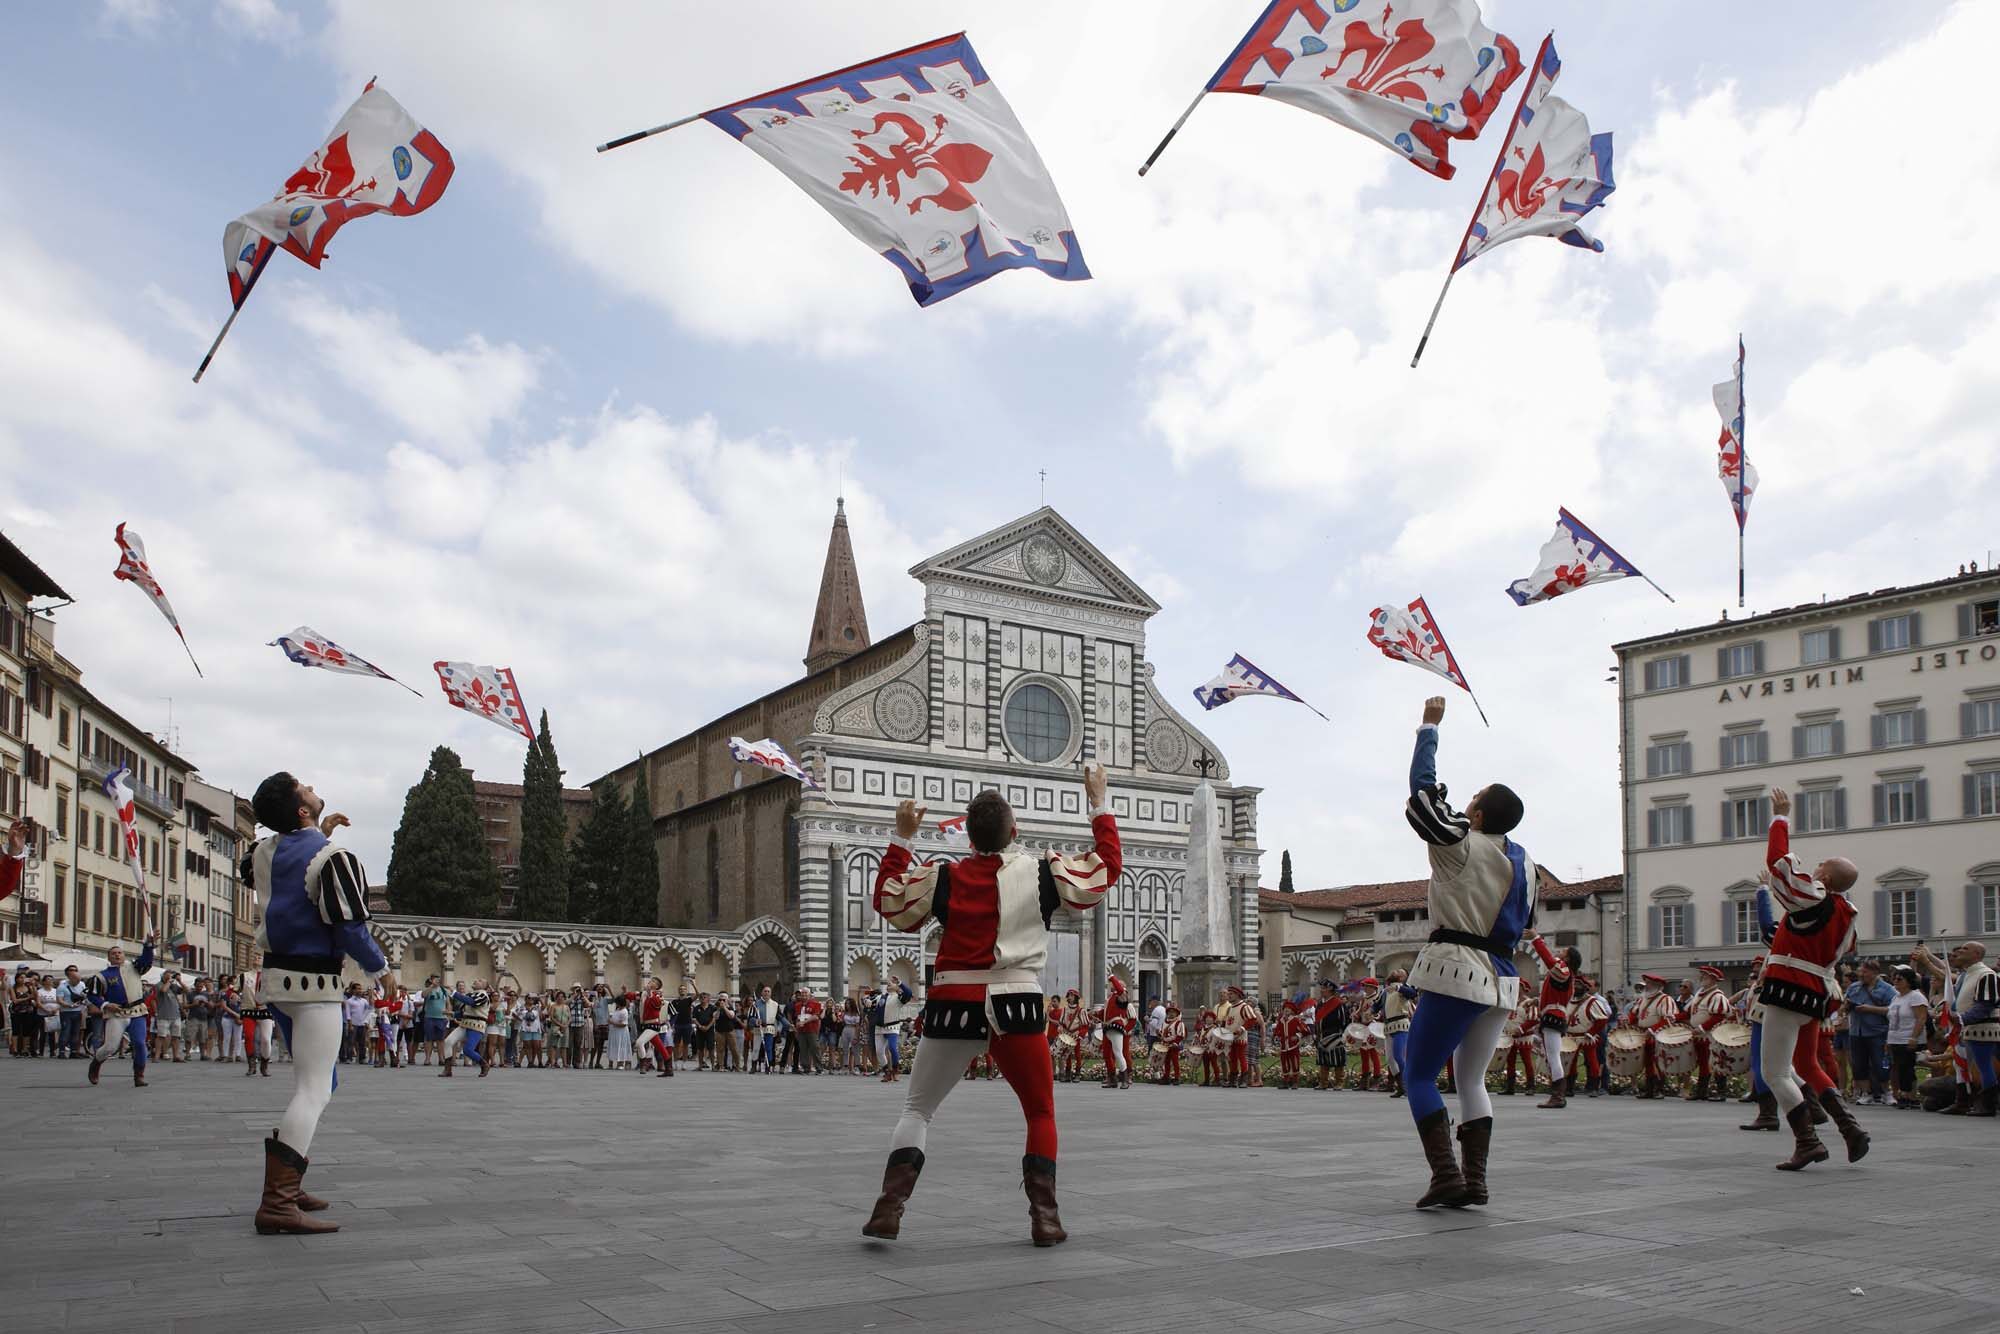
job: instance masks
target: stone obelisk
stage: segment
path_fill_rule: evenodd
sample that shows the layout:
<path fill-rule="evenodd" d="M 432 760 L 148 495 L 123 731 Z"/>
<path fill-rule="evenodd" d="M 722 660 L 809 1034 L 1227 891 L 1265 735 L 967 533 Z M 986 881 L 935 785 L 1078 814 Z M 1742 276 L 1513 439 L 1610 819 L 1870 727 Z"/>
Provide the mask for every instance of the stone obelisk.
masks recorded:
<path fill-rule="evenodd" d="M 1236 981 L 1239 971 L 1236 951 L 1233 906 L 1225 870 L 1222 842 L 1217 823 L 1215 790 L 1205 779 L 1193 793 L 1194 812 L 1190 822 L 1187 881 L 1182 894 L 1175 978 L 1177 995 L 1184 1013 L 1194 1015 L 1217 999 L 1221 988 Z"/>

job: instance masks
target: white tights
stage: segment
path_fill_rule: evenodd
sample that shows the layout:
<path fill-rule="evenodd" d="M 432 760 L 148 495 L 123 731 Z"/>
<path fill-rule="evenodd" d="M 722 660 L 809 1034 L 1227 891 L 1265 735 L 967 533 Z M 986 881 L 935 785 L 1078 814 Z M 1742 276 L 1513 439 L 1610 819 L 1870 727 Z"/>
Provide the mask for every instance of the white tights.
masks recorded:
<path fill-rule="evenodd" d="M 342 1025 L 340 1005 L 331 1003 L 279 1004 L 275 1006 L 290 1020 L 294 1078 L 293 1093 L 278 1126 L 278 1138 L 302 1157 L 307 1156 L 319 1120 L 332 1095 L 334 1071 L 339 1052 Z"/>
<path fill-rule="evenodd" d="M 1766 1085 L 1776 1098 L 1781 1116 L 1786 1116 L 1806 1099 L 1793 1068 L 1793 1057 L 1800 1032 L 1813 1021 L 1807 1016 L 1774 1006 L 1767 1006 L 1764 1013 L 1760 1043 L 1760 1072 Z"/>
<path fill-rule="evenodd" d="M 988 1039 L 951 1039 L 925 1036 L 906 1076 L 905 1106 L 892 1134 L 891 1149 L 924 1148 L 929 1124 L 943 1101 L 962 1080 L 968 1064 L 988 1051 Z"/>
<path fill-rule="evenodd" d="M 1495 1006 L 1487 1009 L 1469 1024 L 1454 1056 L 1455 1080 L 1460 1107 L 1460 1122 L 1464 1123 L 1493 1116 L 1493 1105 L 1485 1085 L 1485 1072 L 1500 1041 L 1502 1033 L 1511 1013 L 1507 1007 Z"/>
<path fill-rule="evenodd" d="M 1549 1079 L 1552 1085 L 1560 1083 L 1564 1073 L 1562 1046 L 1563 1032 L 1553 1029 L 1543 1029 L 1540 1034 L 1543 1046 L 1543 1052 Z"/>

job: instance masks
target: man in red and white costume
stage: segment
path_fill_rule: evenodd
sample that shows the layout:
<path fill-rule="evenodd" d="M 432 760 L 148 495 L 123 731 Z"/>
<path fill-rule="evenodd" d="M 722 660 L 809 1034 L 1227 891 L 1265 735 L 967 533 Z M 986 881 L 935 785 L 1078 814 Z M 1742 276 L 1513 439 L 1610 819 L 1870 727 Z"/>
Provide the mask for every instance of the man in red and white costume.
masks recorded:
<path fill-rule="evenodd" d="M 1717 1078 L 1711 1090 L 1711 1030 L 1732 1017 L 1730 997 L 1720 987 L 1726 977 L 1722 969 L 1713 965 L 1703 965 L 1698 969 L 1702 984 L 1688 1004 L 1689 1022 L 1695 1030 L 1695 1051 L 1697 1062 L 1697 1082 L 1687 1100 L 1706 1101 L 1723 1101 L 1726 1078 Z"/>
<path fill-rule="evenodd" d="M 1870 1143 L 1824 1071 L 1800 1052 L 1800 1036 L 1817 1026 L 1834 997 L 1835 962 L 1854 947 L 1857 910 L 1845 894 L 1859 878 L 1856 864 L 1842 857 L 1826 858 L 1810 874 L 1789 849 L 1789 793 L 1774 787 L 1767 854 L 1771 893 L 1780 913 L 1763 970 L 1758 996 L 1764 1011 L 1760 1063 L 1762 1077 L 1795 1137 L 1794 1155 L 1776 1167 L 1794 1172 L 1830 1156 L 1817 1135 L 1795 1065 L 1804 1070 L 1819 1104 L 1840 1128 L 1851 1163 L 1866 1154 Z"/>
<path fill-rule="evenodd" d="M 1073 987 L 1067 991 L 1065 999 L 1064 1024 L 1072 1040 L 1066 1049 L 1064 1067 L 1069 1083 L 1080 1080 L 1085 1052 L 1093 1025 L 1093 1019 L 1078 990 Z"/>
<path fill-rule="evenodd" d="M 1680 1007 L 1667 978 L 1657 973 L 1642 974 L 1642 983 L 1654 989 L 1640 996 L 1636 1008 L 1636 1023 L 1646 1034 L 1645 1059 L 1645 1087 L 1636 1095 L 1642 1099 L 1658 1099 L 1664 1096 L 1664 1080 L 1657 1061 L 1657 1048 L 1654 1036 L 1659 1030 L 1680 1023 Z"/>
<path fill-rule="evenodd" d="M 1299 1087 L 1301 1041 L 1304 1028 L 1295 1001 L 1287 997 L 1282 1003 L 1279 1014 L 1272 1027 L 1272 1034 L 1280 1065 L 1281 1087 L 1292 1089 Z"/>
<path fill-rule="evenodd" d="M 1549 1098 L 1537 1107 L 1558 1109 L 1566 1106 L 1561 1043 L 1569 1028 L 1570 1007 L 1582 956 L 1572 945 L 1561 956 L 1536 932 L 1529 930 L 1523 933 L 1523 939 L 1531 946 L 1545 970 L 1540 986 L 1538 1008 L 1538 1035 L 1549 1085 Z"/>
<path fill-rule="evenodd" d="M 1059 907 L 1094 908 L 1121 874 L 1122 854 L 1117 825 L 1107 803 L 1104 766 L 1091 763 L 1082 773 L 1095 850 L 1081 855 L 1036 857 L 1019 849 L 1014 811 L 996 791 L 981 792 L 966 809 L 966 829 L 973 853 L 958 862 L 913 863 L 911 840 L 921 828 L 924 810 L 906 799 L 896 810 L 896 833 L 880 864 L 873 906 L 895 928 L 913 933 L 934 917 L 942 927 L 923 1016 L 924 1038 L 909 1074 L 906 1105 L 894 1131 L 880 1196 L 863 1231 L 869 1237 L 894 1238 L 921 1170 L 929 1123 L 973 1055 L 989 1050 L 1019 1100 L 1028 1126 L 1021 1174 L 1030 1205 L 1031 1238 L 1037 1247 L 1066 1241 L 1055 1198 L 1057 1140 L 1052 1069 L 1044 1035 L 1046 1019 L 1038 974 L 1047 961 L 1048 922 Z"/>
<path fill-rule="evenodd" d="M 1510 1043 L 1505 1068 L 1505 1075 L 1502 1093 L 1510 1096 L 1516 1092 L 1516 1062 L 1520 1063 L 1524 1080 L 1531 1094 L 1534 1081 L 1539 1013 L 1539 1003 L 1523 989 L 1517 1006 L 1507 1021 L 1505 1030 Z"/>
<path fill-rule="evenodd" d="M 1599 1049 L 1600 1040 L 1613 1021 L 1614 1013 L 1609 1000 L 1598 991 L 1594 979 L 1586 975 L 1579 975 L 1576 986 L 1580 998 L 1573 1004 L 1571 1030 L 1579 1035 L 1579 1052 L 1588 1071 L 1587 1097 L 1595 1098 L 1604 1095 L 1606 1080 Z"/>
<path fill-rule="evenodd" d="M 1108 976 L 1109 995 L 1099 1010 L 1097 1018 L 1101 1028 L 1101 1048 L 1105 1069 L 1103 1089 L 1131 1088 L 1130 1057 L 1130 1037 L 1136 1021 L 1123 981 L 1115 973 Z"/>
<path fill-rule="evenodd" d="M 1163 1048 L 1162 1080 L 1167 1084 L 1178 1085 L 1181 1081 L 1181 1060 L 1182 1050 L 1187 1038 L 1187 1026 L 1182 1017 L 1182 1012 L 1177 1003 L 1169 1001 L 1166 1007 L 1167 1017 L 1159 1038 Z"/>

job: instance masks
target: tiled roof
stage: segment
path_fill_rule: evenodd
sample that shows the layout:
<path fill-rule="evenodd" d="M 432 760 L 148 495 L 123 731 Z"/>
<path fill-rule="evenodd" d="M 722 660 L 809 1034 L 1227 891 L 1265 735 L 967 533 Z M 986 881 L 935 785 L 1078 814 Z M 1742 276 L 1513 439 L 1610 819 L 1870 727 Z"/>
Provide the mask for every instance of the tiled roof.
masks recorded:
<path fill-rule="evenodd" d="M 1285 894 L 1260 889 L 1259 909 L 1279 910 L 1291 908 L 1345 911 L 1354 916 L 1371 916 L 1380 912 L 1405 911 L 1426 905 L 1429 880 L 1409 880 L 1342 887 Z M 1611 875 L 1574 883 L 1563 882 L 1544 869 L 1538 897 L 1546 901 L 1575 901 L 1599 893 L 1620 892 L 1622 876 Z"/>

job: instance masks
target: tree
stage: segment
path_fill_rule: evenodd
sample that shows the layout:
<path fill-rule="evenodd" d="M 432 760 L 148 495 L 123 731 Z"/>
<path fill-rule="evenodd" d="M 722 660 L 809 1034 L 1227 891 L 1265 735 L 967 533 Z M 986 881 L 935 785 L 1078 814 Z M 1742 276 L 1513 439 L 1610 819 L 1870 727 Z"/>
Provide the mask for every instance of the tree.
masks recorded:
<path fill-rule="evenodd" d="M 393 841 L 385 888 L 393 910 L 405 913 L 459 918 L 491 916 L 497 908 L 501 881 L 485 841 L 483 825 L 476 807 L 471 776 L 453 749 L 441 745 L 434 750 L 424 776 L 407 793 L 403 817 Z"/>
<path fill-rule="evenodd" d="M 593 791 L 593 807 L 579 828 L 568 859 L 569 887 L 569 911 L 574 921 L 606 926 L 616 920 L 625 851 L 630 839 L 631 816 L 627 802 L 615 783 L 607 781 Z"/>
<path fill-rule="evenodd" d="M 1282 853 L 1279 893 L 1290 894 L 1295 892 L 1291 857 L 1288 849 Z"/>
<path fill-rule="evenodd" d="M 618 925 L 656 926 L 659 921 L 660 875 L 648 784 L 643 756 L 639 763 L 629 803 L 629 831 L 621 869 Z"/>
<path fill-rule="evenodd" d="M 541 713 L 539 737 L 529 746 L 524 764 L 520 856 L 516 902 L 518 918 L 527 921 L 557 922 L 565 920 L 570 912 L 566 838 L 567 830 L 562 801 L 562 777 L 545 710 Z"/>

